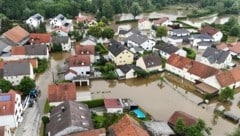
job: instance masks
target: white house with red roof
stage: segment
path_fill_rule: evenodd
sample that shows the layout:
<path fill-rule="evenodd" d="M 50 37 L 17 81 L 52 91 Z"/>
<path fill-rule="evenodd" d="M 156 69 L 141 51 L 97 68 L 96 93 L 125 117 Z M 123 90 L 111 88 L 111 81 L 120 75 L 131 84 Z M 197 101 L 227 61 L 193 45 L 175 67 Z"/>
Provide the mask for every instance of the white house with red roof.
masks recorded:
<path fill-rule="evenodd" d="M 109 99 L 104 99 L 104 105 L 107 111 L 107 113 L 123 113 L 123 108 L 122 104 L 120 100 L 116 98 L 113 98 Z"/>
<path fill-rule="evenodd" d="M 15 90 L 11 90 L 7 93 L 0 93 L 0 126 L 9 126 L 10 128 L 14 128 L 18 127 L 21 122 L 22 122 L 23 118 L 22 114 L 23 112 L 23 108 L 21 102 L 21 96 L 14 91 Z"/>
<path fill-rule="evenodd" d="M 29 27 L 34 28 L 38 28 L 43 21 L 44 23 L 44 17 L 38 13 L 37 13 L 33 15 L 26 20 L 26 23 Z"/>
<path fill-rule="evenodd" d="M 203 34 L 207 34 L 213 37 L 215 42 L 220 42 L 223 36 L 223 33 L 219 30 L 215 28 L 208 25 L 203 27 L 199 30 L 199 33 Z"/>
<path fill-rule="evenodd" d="M 218 48 L 218 49 L 226 51 L 230 51 L 231 55 L 234 56 L 238 56 L 236 57 L 240 58 L 240 42 L 235 42 L 237 43 L 226 44 L 228 43 L 222 43 L 216 47 Z"/>

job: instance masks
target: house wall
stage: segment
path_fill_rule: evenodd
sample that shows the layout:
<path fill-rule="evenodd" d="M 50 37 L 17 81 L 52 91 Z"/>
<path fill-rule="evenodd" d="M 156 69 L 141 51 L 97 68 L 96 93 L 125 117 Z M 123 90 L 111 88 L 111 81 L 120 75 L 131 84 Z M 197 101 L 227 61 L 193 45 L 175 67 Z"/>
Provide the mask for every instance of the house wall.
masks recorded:
<path fill-rule="evenodd" d="M 106 108 L 108 114 L 109 113 L 123 113 L 123 108 Z"/>
<path fill-rule="evenodd" d="M 14 115 L 4 115 L 6 116 L 2 115 L 0 117 L 0 126 L 9 126 L 11 128 L 16 128 L 18 126 L 16 122 L 15 123 Z"/>
<path fill-rule="evenodd" d="M 68 42 L 66 43 L 61 43 L 62 49 L 64 51 L 70 51 L 71 47 L 71 42 L 70 38 L 68 38 Z"/>
<path fill-rule="evenodd" d="M 187 53 L 185 50 L 181 49 L 180 49 L 173 54 L 177 54 L 183 57 L 186 57 Z"/>
<path fill-rule="evenodd" d="M 38 28 L 41 22 L 40 20 L 37 20 L 31 17 L 27 20 L 26 19 L 26 23 L 29 27 Z"/>
<path fill-rule="evenodd" d="M 23 118 L 21 115 L 22 115 L 23 111 L 23 109 L 21 101 L 21 96 L 18 94 L 16 94 L 15 97 L 15 102 L 14 117 L 15 121 L 17 125 L 17 126 L 22 122 Z"/>
<path fill-rule="evenodd" d="M 114 61 L 116 65 L 117 65 L 132 64 L 134 60 L 134 56 L 133 53 L 129 52 L 131 51 L 125 50 L 123 51 L 119 54 L 119 55 L 114 58 Z"/>
<path fill-rule="evenodd" d="M 164 70 L 162 69 L 162 65 L 158 65 L 160 66 L 151 67 L 146 69 L 148 71 L 156 71 L 156 70 L 160 71 Z"/>
<path fill-rule="evenodd" d="M 130 47 L 139 47 L 140 45 L 130 40 L 127 41 L 127 46 Z"/>
<path fill-rule="evenodd" d="M 59 20 L 55 18 L 50 21 L 50 25 L 53 27 L 60 27 L 65 23 L 65 19 L 63 20 Z"/>
<path fill-rule="evenodd" d="M 218 69 L 227 68 L 229 63 L 233 62 L 232 61 L 232 57 L 230 53 L 229 55 L 224 62 L 219 64 L 217 63 L 213 63 L 211 64 L 208 60 L 207 58 L 203 57 L 201 57 L 201 61 L 200 62 L 207 65 L 211 66 Z"/>
<path fill-rule="evenodd" d="M 136 66 L 138 66 L 144 70 L 148 70 L 147 69 L 144 62 L 142 57 L 140 58 L 136 61 Z"/>
<path fill-rule="evenodd" d="M 135 74 L 135 70 L 131 69 L 130 71 L 125 74 L 125 78 L 128 79 L 132 78 L 136 78 L 138 76 Z"/>
<path fill-rule="evenodd" d="M 90 40 L 86 40 L 86 41 L 80 43 L 80 45 L 92 45 L 96 46 L 97 43 Z"/>
<path fill-rule="evenodd" d="M 70 81 L 76 76 L 78 76 L 70 72 L 68 73 L 64 76 L 64 79 Z"/>
<path fill-rule="evenodd" d="M 52 106 L 57 106 L 61 104 L 62 103 L 64 102 L 62 101 L 58 102 L 49 102 L 49 105 Z"/>
<path fill-rule="evenodd" d="M 178 36 L 176 37 L 187 36 L 191 34 L 189 33 L 176 33 L 172 31 L 169 31 L 169 34 L 172 36 Z"/>
<path fill-rule="evenodd" d="M 205 42 L 214 41 L 212 38 L 212 40 L 210 39 L 195 39 L 195 37 L 192 41 L 192 45 L 195 47 L 198 46 L 198 42 L 205 41 Z"/>
<path fill-rule="evenodd" d="M 9 127 L 10 126 L 4 126 L 4 135 L 2 136 L 13 136 L 13 135 Z"/>
<path fill-rule="evenodd" d="M 152 40 L 148 40 L 146 41 L 140 45 L 144 50 L 151 51 L 154 46 L 155 46 L 156 42 Z"/>
<path fill-rule="evenodd" d="M 214 38 L 216 42 L 220 42 L 223 36 L 223 33 L 220 31 L 218 32 L 214 35 L 213 34 L 213 38 Z"/>
<path fill-rule="evenodd" d="M 140 23 L 138 23 L 138 29 L 141 30 L 150 30 L 152 25 L 150 21 L 148 20 L 146 20 Z"/>
<path fill-rule="evenodd" d="M 57 31 L 53 31 L 59 36 L 68 36 L 68 33 L 65 32 L 61 30 L 55 30 Z"/>
<path fill-rule="evenodd" d="M 90 66 L 77 66 L 75 67 L 70 67 L 71 70 L 72 68 L 72 70 L 77 72 L 77 75 L 87 76 L 91 75 L 86 72 L 90 72 Z"/>

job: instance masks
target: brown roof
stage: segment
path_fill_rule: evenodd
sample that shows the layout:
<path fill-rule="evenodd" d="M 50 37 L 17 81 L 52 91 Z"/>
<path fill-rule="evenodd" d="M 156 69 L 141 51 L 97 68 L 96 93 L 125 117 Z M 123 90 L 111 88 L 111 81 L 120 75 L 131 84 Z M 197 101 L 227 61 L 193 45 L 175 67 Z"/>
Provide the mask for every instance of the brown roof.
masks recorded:
<path fill-rule="evenodd" d="M 161 17 L 163 18 L 159 18 L 159 19 L 154 21 L 154 24 L 161 24 L 168 20 L 170 18 L 166 17 Z"/>
<path fill-rule="evenodd" d="M 7 93 L 0 93 L 0 97 L 2 97 L 0 100 L 0 115 L 10 115 L 14 114 L 15 102 L 15 98 L 16 92 L 13 90 L 11 90 Z"/>
<path fill-rule="evenodd" d="M 138 23 L 141 23 L 148 20 L 148 18 L 146 17 L 140 19 L 139 18 Z"/>
<path fill-rule="evenodd" d="M 104 99 L 104 104 L 106 108 L 122 108 L 121 101 L 120 103 L 119 99 Z"/>
<path fill-rule="evenodd" d="M 191 67 L 188 71 L 190 73 L 198 76 L 202 78 L 206 78 L 214 75 L 218 73 L 219 72 L 216 68 L 212 67 L 209 66 L 199 62 L 195 61 L 193 61 L 193 63 Z"/>
<path fill-rule="evenodd" d="M 216 34 L 218 31 L 219 33 L 219 30 L 213 27 L 207 25 L 207 26 L 202 27 L 199 31 L 201 33 L 206 33 L 212 36 Z"/>
<path fill-rule="evenodd" d="M 76 45 L 75 47 L 75 51 L 76 55 L 94 55 L 95 53 L 95 46 L 91 45 L 86 45 L 84 46 L 80 45 Z"/>
<path fill-rule="evenodd" d="M 51 34 L 47 33 L 31 33 L 30 35 L 29 42 L 33 44 L 38 43 L 50 43 L 51 39 Z"/>
<path fill-rule="evenodd" d="M 205 93 L 210 94 L 216 94 L 218 91 L 219 90 L 213 87 L 208 85 L 209 84 L 203 83 L 199 83 L 201 84 L 197 84 L 196 87 Z"/>
<path fill-rule="evenodd" d="M 12 55 L 25 55 L 26 53 L 26 48 L 23 46 L 13 46 L 11 52 Z"/>
<path fill-rule="evenodd" d="M 240 42 L 236 42 L 234 43 L 229 44 L 225 43 L 222 43 L 216 47 L 219 49 L 224 50 L 226 48 L 231 51 L 236 53 L 240 53 Z"/>
<path fill-rule="evenodd" d="M 18 43 L 25 39 L 25 38 L 29 36 L 29 33 L 21 27 L 20 26 L 16 26 L 6 32 L 2 34 L 4 35 L 3 36 L 7 38 L 15 43 Z"/>
<path fill-rule="evenodd" d="M 149 134 L 142 128 L 141 127 L 138 122 L 131 117 L 127 114 L 125 116 L 121 118 L 118 122 L 110 126 L 110 133 L 112 133 L 116 136 L 149 136 Z"/>
<path fill-rule="evenodd" d="M 168 122 L 171 126 L 175 126 L 176 125 L 176 121 L 181 118 L 182 120 L 183 118 L 184 123 L 188 126 L 189 126 L 193 125 L 197 123 L 197 118 L 194 117 L 182 111 L 175 111 L 169 119 Z"/>
<path fill-rule="evenodd" d="M 67 60 L 69 67 L 78 66 L 90 66 L 91 62 L 90 61 L 90 55 L 74 55 L 76 56 L 72 56 L 67 59 Z"/>
<path fill-rule="evenodd" d="M 87 23 L 92 21 L 93 19 L 94 21 L 94 17 L 92 16 L 75 16 L 76 21 L 79 22 L 83 22 Z"/>
<path fill-rule="evenodd" d="M 82 132 L 68 135 L 69 136 L 105 136 L 106 135 L 106 131 L 105 128 L 101 128 L 99 129 L 95 129 Z"/>
<path fill-rule="evenodd" d="M 225 71 L 217 75 L 216 76 L 216 77 L 218 81 L 221 86 L 221 87 L 225 87 L 240 81 L 240 67 L 237 67 L 233 69 L 228 71 Z"/>
<path fill-rule="evenodd" d="M 190 59 L 185 57 L 180 56 L 180 55 L 173 54 L 168 58 L 167 63 L 176 67 L 182 69 L 185 67 L 190 66 L 188 65 L 192 65 L 192 61 L 194 61 Z"/>
<path fill-rule="evenodd" d="M 74 83 L 61 83 L 57 84 L 52 84 L 48 86 L 48 101 L 51 102 L 58 102 L 70 100 L 76 100 L 76 87 Z"/>
<path fill-rule="evenodd" d="M 225 43 L 221 43 L 216 47 L 221 50 L 222 50 L 228 47 L 229 46 Z"/>

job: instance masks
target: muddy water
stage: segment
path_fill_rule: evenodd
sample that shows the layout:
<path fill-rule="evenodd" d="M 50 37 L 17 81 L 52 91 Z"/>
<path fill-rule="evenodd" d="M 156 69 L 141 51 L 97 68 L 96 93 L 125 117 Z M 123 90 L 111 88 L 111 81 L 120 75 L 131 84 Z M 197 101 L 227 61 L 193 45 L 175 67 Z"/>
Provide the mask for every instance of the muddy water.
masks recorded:
<path fill-rule="evenodd" d="M 180 88 L 173 89 L 171 84 L 164 83 L 162 87 L 158 87 L 159 79 L 159 75 L 155 75 L 148 78 L 140 79 L 134 79 L 122 81 L 112 80 L 111 81 L 97 80 L 91 82 L 91 87 L 80 87 L 78 91 L 91 91 L 93 99 L 102 98 L 125 98 L 127 97 L 132 99 L 153 116 L 155 119 L 167 121 L 173 112 L 177 110 L 181 110 L 186 112 L 194 116 L 205 120 L 208 125 L 213 128 L 212 133 L 213 136 L 222 136 L 229 132 L 233 132 L 231 131 L 237 126 L 229 122 L 220 118 L 218 120 L 216 125 L 212 125 L 213 113 L 212 114 L 214 106 L 210 105 L 204 109 L 197 106 L 196 102 L 198 102 L 202 99 L 191 93 L 185 94 L 185 91 Z"/>

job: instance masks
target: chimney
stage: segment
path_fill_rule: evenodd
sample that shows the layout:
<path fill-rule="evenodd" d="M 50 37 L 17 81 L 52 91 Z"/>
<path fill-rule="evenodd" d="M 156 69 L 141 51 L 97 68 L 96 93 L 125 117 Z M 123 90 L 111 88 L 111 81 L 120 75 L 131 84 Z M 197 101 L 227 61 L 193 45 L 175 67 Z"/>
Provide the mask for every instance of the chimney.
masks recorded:
<path fill-rule="evenodd" d="M 66 111 L 65 110 L 65 107 L 63 105 L 61 108 L 62 112 Z"/>

